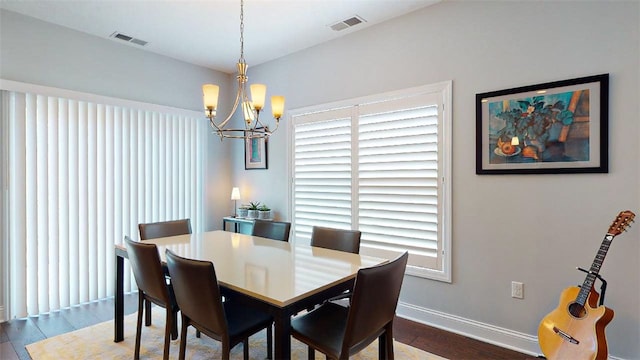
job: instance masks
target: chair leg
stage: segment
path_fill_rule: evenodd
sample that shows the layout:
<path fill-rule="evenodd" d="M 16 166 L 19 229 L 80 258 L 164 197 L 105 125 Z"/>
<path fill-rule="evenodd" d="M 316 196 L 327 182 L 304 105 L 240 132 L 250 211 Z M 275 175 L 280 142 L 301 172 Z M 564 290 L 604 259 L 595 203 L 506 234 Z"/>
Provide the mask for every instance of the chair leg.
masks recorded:
<path fill-rule="evenodd" d="M 187 331 L 189 324 L 189 320 L 186 316 L 182 315 L 182 323 L 181 330 L 180 343 L 179 356 L 179 360 L 184 360 L 185 358 L 186 353 Z"/>
<path fill-rule="evenodd" d="M 171 336 L 173 325 L 173 315 L 171 310 L 169 306 L 166 310 L 166 319 L 165 330 L 164 345 L 163 360 L 168 360 L 169 358 L 169 352 L 171 340 Z"/>
<path fill-rule="evenodd" d="M 267 359 L 271 360 L 272 358 L 273 360 L 273 332 L 272 327 L 270 324 L 267 328 Z"/>
<path fill-rule="evenodd" d="M 149 326 L 152 325 L 152 310 L 151 312 L 152 305 L 151 301 L 147 300 L 145 300 L 145 326 Z"/>
<path fill-rule="evenodd" d="M 175 340 L 178 338 L 178 334 L 177 323 L 178 325 L 177 316 L 177 312 L 171 311 L 172 324 L 171 331 L 171 340 Z"/>
<path fill-rule="evenodd" d="M 308 360 L 315 360 L 315 349 L 310 346 L 308 346 Z"/>
<path fill-rule="evenodd" d="M 390 322 L 387 326 L 386 331 L 385 329 L 386 339 L 386 345 L 387 359 L 392 360 L 394 360 L 394 354 L 393 333 L 393 322 Z"/>
<path fill-rule="evenodd" d="M 201 334 L 200 330 L 196 330 L 196 336 L 197 338 L 201 338 Z"/>
<path fill-rule="evenodd" d="M 249 360 L 249 343 L 248 338 L 247 338 L 243 340 L 243 356 L 244 360 Z"/>
<path fill-rule="evenodd" d="M 393 326 L 392 322 L 385 326 L 385 331 L 378 337 L 379 347 L 378 351 L 379 353 L 379 360 L 385 360 L 383 359 L 394 360 L 393 341 L 393 334 L 392 330 Z"/>
<path fill-rule="evenodd" d="M 140 347 L 141 339 L 142 323 L 144 308 L 144 297 L 143 293 L 139 289 L 138 308 L 138 312 L 136 329 L 136 333 L 134 353 L 134 359 L 137 360 L 140 358 Z"/>
<path fill-rule="evenodd" d="M 221 359 L 224 360 L 229 360 L 230 358 L 230 349 L 231 351 L 230 345 L 228 342 L 224 341 L 222 342 L 221 353 Z"/>

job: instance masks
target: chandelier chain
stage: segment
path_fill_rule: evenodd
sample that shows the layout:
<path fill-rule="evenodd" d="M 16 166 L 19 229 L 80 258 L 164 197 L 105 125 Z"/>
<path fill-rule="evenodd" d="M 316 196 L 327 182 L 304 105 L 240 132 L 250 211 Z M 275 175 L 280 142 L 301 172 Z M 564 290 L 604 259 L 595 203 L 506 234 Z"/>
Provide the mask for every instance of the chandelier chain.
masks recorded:
<path fill-rule="evenodd" d="M 237 78 L 238 87 L 234 103 L 230 112 L 226 118 L 218 124 L 215 121 L 218 100 L 219 86 L 212 84 L 207 84 L 203 85 L 203 91 L 205 107 L 205 113 L 211 126 L 220 139 L 227 138 L 247 139 L 262 138 L 266 139 L 278 128 L 280 119 L 283 113 L 284 107 L 284 96 L 272 96 L 272 110 L 275 121 L 275 126 L 271 128 L 261 121 L 259 117 L 264 106 L 264 102 L 266 93 L 266 85 L 260 84 L 251 84 L 251 93 L 252 99 L 249 99 L 247 91 L 247 65 L 244 58 L 244 0 L 240 0 L 240 57 L 237 66 L 238 71 Z M 239 106 L 242 114 L 246 123 L 244 128 L 226 128 Z"/>
<path fill-rule="evenodd" d="M 241 0 L 240 22 L 240 61 L 238 62 L 244 63 L 244 35 L 243 37 L 244 29 L 244 2 L 245 1 Z"/>

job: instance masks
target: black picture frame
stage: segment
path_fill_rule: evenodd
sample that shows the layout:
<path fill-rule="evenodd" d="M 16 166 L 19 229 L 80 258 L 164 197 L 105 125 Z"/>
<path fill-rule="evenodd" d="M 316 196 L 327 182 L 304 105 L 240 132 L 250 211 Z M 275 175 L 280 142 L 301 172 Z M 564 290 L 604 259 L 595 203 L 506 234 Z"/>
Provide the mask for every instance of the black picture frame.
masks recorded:
<path fill-rule="evenodd" d="M 245 131 L 244 145 L 245 151 L 245 170 L 249 170 L 268 169 L 268 138 L 263 136 L 252 137 L 250 131 Z M 255 130 L 258 132 L 265 129 L 260 128 Z"/>
<path fill-rule="evenodd" d="M 476 174 L 551 174 L 574 173 L 608 173 L 608 102 L 609 74 L 596 75 L 476 94 Z"/>

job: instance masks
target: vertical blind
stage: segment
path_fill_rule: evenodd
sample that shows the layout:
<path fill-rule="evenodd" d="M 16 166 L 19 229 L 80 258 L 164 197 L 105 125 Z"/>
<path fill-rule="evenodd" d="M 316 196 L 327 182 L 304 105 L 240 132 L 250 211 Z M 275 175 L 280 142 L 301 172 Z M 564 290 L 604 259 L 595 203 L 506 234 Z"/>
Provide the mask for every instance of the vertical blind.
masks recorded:
<path fill-rule="evenodd" d="M 294 133 L 293 156 L 293 222 L 296 240 L 309 238 L 313 225 L 362 230 L 361 253 L 391 259 L 407 249 L 410 255 L 407 272 L 422 275 L 421 268 L 444 272 L 445 227 L 449 201 L 444 193 L 445 175 L 443 124 L 444 115 L 443 106 L 445 101 L 442 90 L 437 90 L 383 98 L 368 99 L 345 106 L 300 113 L 292 116 Z"/>
<path fill-rule="evenodd" d="M 43 313 L 114 295 L 114 244 L 121 244 L 124 235 L 138 238 L 138 223 L 184 218 L 190 218 L 196 231 L 200 229 L 203 209 L 203 158 L 206 129 L 198 119 L 178 112 L 173 113 L 14 91 L 3 91 L 3 132 L 8 132 L 9 144 L 5 148 L 8 165 L 8 201 L 4 210 L 8 227 L 7 238 L 2 240 L 9 248 L 9 317 L 14 318 Z M 125 290 L 132 290 L 134 285 L 129 271 L 125 271 Z"/>

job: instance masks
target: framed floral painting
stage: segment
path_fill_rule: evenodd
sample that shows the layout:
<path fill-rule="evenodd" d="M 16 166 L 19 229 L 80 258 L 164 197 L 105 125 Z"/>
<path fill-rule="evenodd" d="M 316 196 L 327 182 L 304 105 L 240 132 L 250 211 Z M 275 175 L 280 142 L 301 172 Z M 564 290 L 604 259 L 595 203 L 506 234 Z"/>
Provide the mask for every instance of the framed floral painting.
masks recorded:
<path fill-rule="evenodd" d="M 608 74 L 598 75 L 476 94 L 476 174 L 527 174 L 560 173 L 608 173 Z"/>

